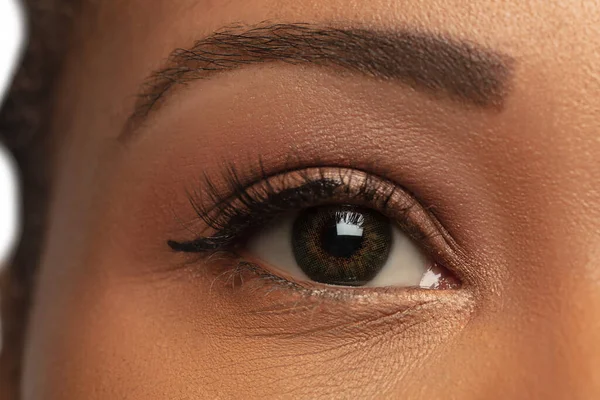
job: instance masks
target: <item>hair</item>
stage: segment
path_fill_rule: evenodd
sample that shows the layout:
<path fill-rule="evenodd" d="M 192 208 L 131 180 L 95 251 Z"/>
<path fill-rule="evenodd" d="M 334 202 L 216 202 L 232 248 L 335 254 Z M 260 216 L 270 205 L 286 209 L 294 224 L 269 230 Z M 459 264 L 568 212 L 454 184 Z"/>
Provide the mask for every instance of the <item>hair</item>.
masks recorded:
<path fill-rule="evenodd" d="M 0 108 L 0 141 L 11 153 L 18 168 L 21 198 L 21 229 L 22 235 L 12 259 L 1 273 L 0 284 L 2 331 L 2 347 L 0 355 L 0 374 L 1 400 L 18 397 L 21 367 L 28 313 L 35 281 L 35 273 L 42 251 L 48 206 L 52 180 L 48 147 L 52 114 L 52 103 L 55 85 L 60 74 L 63 62 L 68 51 L 72 21 L 81 0 L 21 0 L 28 30 L 27 40 L 20 67 L 17 71 L 8 94 Z"/>

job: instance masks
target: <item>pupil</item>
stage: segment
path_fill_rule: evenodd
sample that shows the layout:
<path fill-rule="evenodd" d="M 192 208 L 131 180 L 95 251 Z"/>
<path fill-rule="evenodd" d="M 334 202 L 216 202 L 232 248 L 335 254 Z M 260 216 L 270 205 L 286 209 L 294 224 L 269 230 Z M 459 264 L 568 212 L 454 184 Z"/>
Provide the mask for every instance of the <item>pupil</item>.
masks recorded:
<path fill-rule="evenodd" d="M 344 258 L 349 259 L 362 248 L 363 240 L 363 229 L 358 225 L 351 222 L 342 220 L 338 222 L 333 219 L 324 229 L 321 238 L 323 250 L 333 257 Z"/>
<path fill-rule="evenodd" d="M 325 206 L 306 209 L 300 212 L 293 226 L 291 244 L 297 264 L 308 277 L 314 281 L 334 285 L 357 286 L 365 285 L 377 275 L 386 263 L 392 245 L 392 231 L 390 221 L 382 215 L 373 210 L 350 206 Z"/>

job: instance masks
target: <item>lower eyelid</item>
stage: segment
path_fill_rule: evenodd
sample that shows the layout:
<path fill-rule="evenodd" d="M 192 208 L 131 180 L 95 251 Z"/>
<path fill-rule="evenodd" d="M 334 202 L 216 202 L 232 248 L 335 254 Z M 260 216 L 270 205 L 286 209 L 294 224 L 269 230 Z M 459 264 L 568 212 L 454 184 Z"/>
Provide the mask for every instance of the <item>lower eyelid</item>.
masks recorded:
<path fill-rule="evenodd" d="M 266 336 L 291 339 L 305 335 L 334 334 L 340 337 L 354 337 L 361 334 L 368 328 L 374 336 L 377 329 L 382 329 L 382 334 L 386 332 L 393 326 L 398 329 L 418 323 L 426 322 L 452 310 L 467 314 L 474 308 L 471 293 L 451 291 L 444 292 L 405 288 L 354 288 L 350 290 L 334 288 L 325 289 L 313 285 L 303 286 L 269 274 L 265 275 L 249 263 L 234 272 L 242 279 L 231 279 L 231 275 L 223 274 L 215 281 L 211 281 L 211 292 L 237 309 L 244 316 L 261 319 L 261 324 L 249 324 L 261 327 L 256 330 L 243 329 L 244 336 Z M 235 268 L 223 266 L 232 272 Z"/>
<path fill-rule="evenodd" d="M 380 302 L 392 304 L 410 304 L 414 301 L 437 301 L 439 290 L 433 290 L 417 287 L 408 287 L 372 286 L 354 287 L 334 286 L 313 282 L 308 279 L 302 280 L 280 271 L 273 267 L 265 266 L 250 257 L 246 258 L 242 253 L 224 253 L 220 256 L 212 259 L 203 261 L 204 267 L 209 267 L 206 271 L 211 290 L 225 290 L 229 291 L 227 295 L 258 295 L 263 294 L 265 299 L 274 300 L 273 294 L 283 295 L 286 300 L 295 301 L 299 304 L 309 301 L 321 301 L 337 305 L 370 304 L 375 307 Z M 463 292 L 454 290 L 443 290 L 442 297 L 447 298 L 448 293 L 453 296 Z M 197 266 L 189 266 L 195 270 Z"/>
<path fill-rule="evenodd" d="M 339 337 L 357 337 L 368 328 L 372 338 L 376 336 L 375 332 L 379 329 L 390 332 L 390 325 L 400 330 L 404 326 L 410 326 L 416 323 L 427 321 L 426 311 L 428 303 L 416 303 L 409 305 L 396 305 L 390 308 L 379 306 L 369 308 L 368 312 L 354 309 L 347 313 L 342 318 L 339 312 L 323 311 L 323 304 L 313 304 L 309 306 L 296 303 L 284 303 L 280 307 L 266 311 L 255 311 L 251 313 L 258 316 L 265 315 L 287 317 L 294 315 L 310 314 L 313 318 L 313 322 L 304 324 L 291 330 L 287 331 L 279 325 L 279 329 L 268 329 L 265 325 L 261 327 L 262 335 L 255 334 L 251 336 L 267 336 L 271 338 L 278 338 L 291 339 L 304 336 L 333 335 Z"/>
<path fill-rule="evenodd" d="M 302 290 L 279 281 L 262 278 L 256 279 L 247 274 L 243 284 L 234 286 L 224 278 L 218 282 L 208 279 L 197 279 L 193 285 L 188 281 L 183 284 L 190 285 L 191 297 L 203 292 L 201 309 L 218 308 L 219 312 L 205 312 L 208 319 L 217 318 L 212 323 L 226 323 L 227 333 L 217 338 L 220 343 L 227 343 L 227 339 L 248 340 L 249 346 L 258 345 L 261 349 L 256 357 L 278 357 L 278 362 L 288 362 L 298 357 L 336 358 L 345 364 L 355 361 L 348 367 L 355 368 L 356 354 L 363 354 L 367 357 L 380 357 L 377 364 L 391 371 L 411 367 L 404 364 L 412 359 L 422 362 L 449 338 L 459 333 L 468 323 L 473 313 L 473 299 L 468 292 L 436 292 L 406 289 L 389 291 L 381 288 L 360 288 L 353 296 L 345 290 L 324 291 L 317 289 Z M 235 268 L 230 262 L 224 262 L 216 271 Z"/>

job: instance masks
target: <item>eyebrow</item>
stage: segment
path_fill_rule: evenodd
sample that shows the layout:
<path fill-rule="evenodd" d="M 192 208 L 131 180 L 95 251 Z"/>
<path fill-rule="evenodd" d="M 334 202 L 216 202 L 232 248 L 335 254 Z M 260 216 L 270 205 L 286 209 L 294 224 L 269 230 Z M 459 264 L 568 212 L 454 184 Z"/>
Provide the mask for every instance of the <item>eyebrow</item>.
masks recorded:
<path fill-rule="evenodd" d="M 508 94 L 513 62 L 513 58 L 468 41 L 458 40 L 442 35 L 416 30 L 382 31 L 359 28 L 340 28 L 303 23 L 287 24 L 274 24 L 263 23 L 252 26 L 229 26 L 195 42 L 189 49 L 180 48 L 173 51 L 162 68 L 154 72 L 145 80 L 137 97 L 134 111 L 125 127 L 124 136 L 136 129 L 151 111 L 155 110 L 178 88 L 186 85 L 193 81 L 209 79 L 217 74 L 254 64 L 277 62 L 292 64 L 311 64 L 341 69 L 384 80 L 394 80 L 431 94 L 442 95 L 464 105 L 472 105 L 483 108 L 501 109 Z"/>

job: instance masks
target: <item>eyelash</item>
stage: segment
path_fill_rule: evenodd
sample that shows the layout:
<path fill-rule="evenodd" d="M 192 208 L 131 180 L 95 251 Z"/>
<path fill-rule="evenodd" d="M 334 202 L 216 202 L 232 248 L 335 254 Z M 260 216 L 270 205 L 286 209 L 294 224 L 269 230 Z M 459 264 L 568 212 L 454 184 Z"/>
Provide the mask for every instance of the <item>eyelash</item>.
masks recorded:
<path fill-rule="evenodd" d="M 317 201 L 327 199 L 339 185 L 321 175 L 321 179 L 312 179 L 303 173 L 301 176 L 304 182 L 299 185 L 284 187 L 277 191 L 272 185 L 270 181 L 284 175 L 268 176 L 261 164 L 261 170 L 257 179 L 247 179 L 252 183 L 244 184 L 241 177 L 234 165 L 229 165 L 223 176 L 227 187 L 226 196 L 221 193 L 211 179 L 205 176 L 203 187 L 207 188 L 202 191 L 188 192 L 188 199 L 196 214 L 207 226 L 215 231 L 213 235 L 182 243 L 169 241 L 169 245 L 173 250 L 187 252 L 195 252 L 199 253 L 220 250 L 231 246 L 245 238 L 256 228 L 267 223 L 279 214 L 308 205 L 310 201 Z M 208 201 L 203 200 L 203 193 L 208 197 Z M 264 186 L 256 186 L 263 182 Z"/>
<path fill-rule="evenodd" d="M 233 255 L 254 232 L 281 215 L 308 207 L 329 204 L 352 204 L 373 208 L 391 219 L 440 265 L 445 265 L 439 246 L 432 243 L 433 239 L 443 236 L 435 223 L 431 224 L 431 231 L 427 232 L 409 214 L 418 209 L 431 220 L 431 215 L 423 209 L 413 197 L 391 182 L 363 171 L 339 167 L 322 167 L 288 170 L 274 174 L 268 174 L 259 159 L 259 170 L 243 175 L 232 163 L 226 167 L 221 177 L 227 190 L 220 190 L 213 180 L 205 176 L 203 185 L 188 194 L 188 199 L 196 215 L 206 226 L 214 231 L 212 235 L 181 242 L 171 240 L 167 243 L 174 252 L 211 254 L 224 251 Z M 240 265 L 245 265 L 262 276 L 286 280 L 262 270 L 260 266 L 240 260 Z"/>

